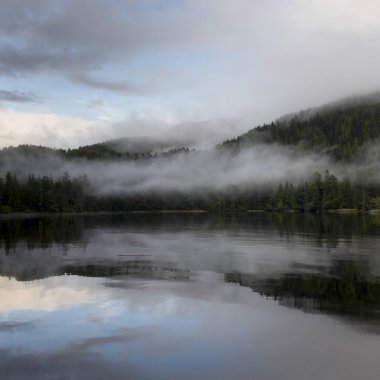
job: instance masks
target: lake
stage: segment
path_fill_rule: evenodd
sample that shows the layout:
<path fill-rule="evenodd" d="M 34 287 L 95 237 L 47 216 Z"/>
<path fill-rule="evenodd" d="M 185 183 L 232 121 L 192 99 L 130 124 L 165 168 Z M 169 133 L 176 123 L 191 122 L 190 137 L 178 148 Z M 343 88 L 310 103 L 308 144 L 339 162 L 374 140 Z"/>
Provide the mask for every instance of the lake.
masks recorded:
<path fill-rule="evenodd" d="M 258 214 L 222 217 L 203 214 L 134 214 L 128 215 L 4 216 L 0 217 L 0 379 L 251 379 L 267 380 L 322 379 L 379 379 L 380 369 L 380 215 Z"/>

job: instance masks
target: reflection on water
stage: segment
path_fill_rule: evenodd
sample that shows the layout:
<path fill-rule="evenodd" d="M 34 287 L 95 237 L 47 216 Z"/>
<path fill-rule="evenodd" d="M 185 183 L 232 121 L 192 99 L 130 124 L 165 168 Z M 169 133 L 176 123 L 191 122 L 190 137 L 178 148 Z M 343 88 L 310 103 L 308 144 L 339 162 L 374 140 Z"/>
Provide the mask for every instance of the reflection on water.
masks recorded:
<path fill-rule="evenodd" d="M 0 374 L 4 379 L 141 379 L 336 379 L 377 379 L 380 367 L 377 356 L 380 348 L 380 218 L 375 215 L 260 214 L 223 218 L 203 215 L 96 215 L 5 217 L 0 218 Z"/>
<path fill-rule="evenodd" d="M 369 268 L 363 268 L 353 260 L 338 260 L 333 262 L 332 267 L 319 273 L 296 273 L 288 273 L 281 276 L 262 278 L 251 274 L 229 273 L 225 275 L 225 281 L 247 287 L 260 294 L 274 299 L 282 305 L 301 309 L 308 312 L 318 311 L 323 312 L 329 312 L 344 316 L 356 316 L 367 319 L 380 319 L 380 283 L 379 278 L 368 276 Z"/>

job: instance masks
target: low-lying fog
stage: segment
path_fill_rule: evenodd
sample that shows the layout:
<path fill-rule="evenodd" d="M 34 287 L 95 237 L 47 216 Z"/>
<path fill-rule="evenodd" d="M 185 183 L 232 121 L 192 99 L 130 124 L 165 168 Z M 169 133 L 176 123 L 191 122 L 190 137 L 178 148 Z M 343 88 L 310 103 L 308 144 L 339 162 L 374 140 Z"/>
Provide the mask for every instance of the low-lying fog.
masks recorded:
<path fill-rule="evenodd" d="M 326 156 L 318 155 L 314 153 L 306 153 L 292 147 L 286 147 L 275 145 L 257 145 L 235 153 L 221 149 L 216 149 L 205 151 L 192 151 L 146 159 L 109 161 L 80 159 L 66 160 L 57 154 L 24 155 L 18 154 L 14 151 L 8 154 L 4 154 L 0 162 L 0 175 L 4 176 L 7 171 L 14 173 L 20 178 L 26 178 L 30 173 L 37 177 L 46 176 L 57 178 L 66 173 L 73 178 L 85 175 L 93 186 L 98 195 L 153 191 L 190 191 L 206 189 L 211 190 L 221 190 L 235 186 L 240 188 L 267 185 L 276 185 L 280 183 L 291 182 L 295 184 L 302 180 L 307 180 L 317 171 L 323 175 L 326 169 L 341 179 L 347 177 L 352 179 L 370 182 L 379 180 L 379 151 L 377 147 L 367 150 L 361 164 L 347 165 L 334 163 Z"/>

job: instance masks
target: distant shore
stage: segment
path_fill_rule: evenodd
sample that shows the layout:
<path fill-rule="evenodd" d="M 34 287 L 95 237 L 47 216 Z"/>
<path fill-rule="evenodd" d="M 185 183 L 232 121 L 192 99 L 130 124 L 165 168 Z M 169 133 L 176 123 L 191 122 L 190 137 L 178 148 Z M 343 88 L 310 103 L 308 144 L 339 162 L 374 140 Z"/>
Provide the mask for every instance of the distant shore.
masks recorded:
<path fill-rule="evenodd" d="M 209 214 L 211 215 L 220 214 L 221 212 L 213 210 L 202 210 L 198 209 L 190 210 L 182 210 L 143 210 L 121 211 L 94 211 L 72 212 L 37 212 L 33 211 L 19 212 L 0 212 L 0 217 L 24 217 L 37 216 L 72 215 L 126 215 L 149 214 Z M 294 209 L 274 210 L 255 209 L 241 210 L 228 210 L 221 213 L 223 214 L 241 214 L 245 213 L 250 214 L 275 214 L 298 213 L 321 214 L 380 214 L 380 209 L 364 210 L 344 208 L 340 209 L 307 211 Z"/>

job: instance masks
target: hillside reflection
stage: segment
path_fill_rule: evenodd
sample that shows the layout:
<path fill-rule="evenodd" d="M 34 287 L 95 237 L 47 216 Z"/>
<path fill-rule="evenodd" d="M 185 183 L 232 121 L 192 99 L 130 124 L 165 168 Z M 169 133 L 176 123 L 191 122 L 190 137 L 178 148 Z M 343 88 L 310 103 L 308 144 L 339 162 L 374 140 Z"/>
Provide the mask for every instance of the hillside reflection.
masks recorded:
<path fill-rule="evenodd" d="M 0 275 L 20 281 L 32 281 L 57 276 L 72 275 L 84 277 L 106 278 L 121 277 L 128 283 L 129 279 L 191 281 L 200 273 L 213 273 L 219 275 L 222 282 L 235 283 L 275 300 L 282 305 L 310 312 L 317 312 L 365 319 L 380 320 L 380 258 L 378 254 L 380 231 L 380 216 L 366 214 L 356 215 L 269 214 L 217 216 L 195 215 L 136 214 L 132 215 L 86 215 L 13 217 L 4 215 L 0 219 Z"/>
<path fill-rule="evenodd" d="M 306 312 L 319 312 L 376 319 L 380 319 L 380 278 L 370 275 L 370 269 L 367 265 L 349 260 L 336 260 L 331 267 L 322 269 L 317 273 L 286 273 L 278 277 L 261 277 L 256 275 L 240 273 L 231 273 L 225 274 L 225 282 L 234 283 L 250 288 L 255 292 L 272 299 L 284 306 L 300 309 Z"/>

